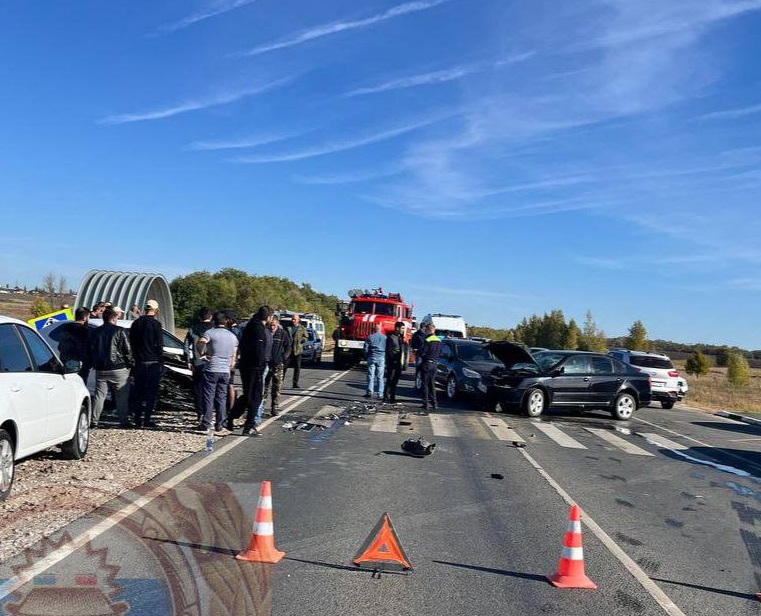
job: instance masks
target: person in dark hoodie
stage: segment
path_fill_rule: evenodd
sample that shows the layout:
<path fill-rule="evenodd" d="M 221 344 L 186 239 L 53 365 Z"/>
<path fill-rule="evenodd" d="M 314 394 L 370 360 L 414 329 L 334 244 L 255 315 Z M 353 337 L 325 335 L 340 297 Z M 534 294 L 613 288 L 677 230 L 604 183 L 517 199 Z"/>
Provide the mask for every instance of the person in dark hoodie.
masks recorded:
<path fill-rule="evenodd" d="M 157 301 L 149 299 L 146 303 L 143 315 L 133 322 L 129 332 L 130 342 L 135 361 L 134 380 L 134 419 L 136 427 L 142 427 L 153 428 L 157 427 L 152 418 L 158 398 L 159 385 L 163 367 L 163 327 L 156 317 L 160 306 Z"/>
<path fill-rule="evenodd" d="M 78 373 L 86 385 L 92 366 L 92 360 L 90 346 L 90 329 L 88 325 L 90 312 L 89 308 L 81 307 L 76 309 L 74 322 L 69 322 L 61 327 L 62 334 L 59 341 L 58 351 L 63 364 L 70 360 L 75 360 L 81 362 L 81 367 Z"/>
<path fill-rule="evenodd" d="M 242 333 L 239 348 L 239 365 L 244 392 L 242 397 L 245 401 L 241 404 L 236 404 L 227 420 L 227 430 L 234 430 L 234 421 L 245 409 L 246 417 L 242 432 L 242 436 L 259 436 L 260 434 L 255 424 L 255 416 L 263 400 L 264 390 L 264 376 L 267 365 L 267 359 L 271 354 L 271 344 L 272 338 L 265 329 L 273 315 L 272 307 L 264 305 L 260 307 L 247 324 Z"/>

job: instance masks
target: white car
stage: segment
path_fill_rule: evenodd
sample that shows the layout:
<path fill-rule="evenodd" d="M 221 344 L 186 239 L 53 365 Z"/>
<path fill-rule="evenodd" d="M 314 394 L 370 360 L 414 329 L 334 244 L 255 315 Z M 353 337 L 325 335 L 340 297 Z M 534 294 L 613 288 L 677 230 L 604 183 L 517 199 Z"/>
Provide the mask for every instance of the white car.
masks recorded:
<path fill-rule="evenodd" d="M 651 383 L 652 399 L 661 403 L 663 409 L 672 409 L 676 401 L 681 401 L 686 394 L 688 388 L 686 380 L 680 375 L 667 355 L 655 352 L 635 351 L 624 349 L 614 349 L 607 354 L 635 367 L 651 376 Z"/>
<path fill-rule="evenodd" d="M 80 368 L 80 361 L 70 361 L 64 366 L 48 345 L 34 329 L 22 321 L 0 315 L 0 500 L 4 500 L 10 493 L 14 478 L 16 461 L 56 445 L 60 445 L 66 457 L 77 459 L 84 457 L 89 446 L 91 403 L 89 392 L 77 372 Z"/>

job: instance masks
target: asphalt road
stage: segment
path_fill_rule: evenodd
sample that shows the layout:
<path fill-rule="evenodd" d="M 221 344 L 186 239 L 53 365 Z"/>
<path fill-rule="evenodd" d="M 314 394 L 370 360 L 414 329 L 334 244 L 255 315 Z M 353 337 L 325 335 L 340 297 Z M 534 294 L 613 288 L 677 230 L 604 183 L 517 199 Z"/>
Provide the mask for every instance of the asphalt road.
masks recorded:
<path fill-rule="evenodd" d="M 420 417 L 409 379 L 401 389 L 403 404 L 368 407 L 363 399 L 364 370 L 336 371 L 327 363 L 303 370 L 302 387 L 283 404 L 290 412 L 269 422 L 260 438 L 225 437 L 212 454 L 200 453 L 140 489 L 74 524 L 30 554 L 0 567 L 0 598 L 7 613 L 246 614 L 513 614 L 622 615 L 645 614 L 757 614 L 760 608 L 754 593 L 761 591 L 761 552 L 755 524 L 760 521 L 761 429 L 694 411 L 682 405 L 672 410 L 641 409 L 631 422 L 616 422 L 602 412 L 573 417 L 552 413 L 541 421 L 469 410 L 467 403 L 444 404 L 439 413 Z M 382 573 L 379 579 L 350 563 L 383 512 L 388 513 L 414 570 L 407 574 Z M 597 590 L 557 589 L 544 577 L 557 571 L 571 501 L 582 506 L 585 571 Z M 232 557 L 247 545 L 263 479 L 272 482 L 275 543 L 287 556 L 275 565 L 239 562 Z M 420 435 L 437 444 L 433 455 L 421 459 L 403 455 L 402 440 Z M 78 605 L 82 611 L 63 612 L 67 605 Z M 306 423 L 301 429 L 287 429 L 294 421 Z"/>

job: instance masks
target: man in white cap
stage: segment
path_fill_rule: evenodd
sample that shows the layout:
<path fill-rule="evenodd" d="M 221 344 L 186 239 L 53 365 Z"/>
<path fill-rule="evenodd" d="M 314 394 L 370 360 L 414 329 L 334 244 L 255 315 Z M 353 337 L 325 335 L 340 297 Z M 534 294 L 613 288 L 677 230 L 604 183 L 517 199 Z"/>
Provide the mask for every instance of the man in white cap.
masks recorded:
<path fill-rule="evenodd" d="M 160 379 L 163 367 L 163 329 L 156 317 L 160 306 L 157 301 L 150 299 L 145 304 L 144 314 L 133 323 L 130 329 L 130 343 L 135 362 L 134 377 L 134 422 L 136 427 L 143 427 L 152 428 L 157 427 L 152 418 L 157 402 Z"/>

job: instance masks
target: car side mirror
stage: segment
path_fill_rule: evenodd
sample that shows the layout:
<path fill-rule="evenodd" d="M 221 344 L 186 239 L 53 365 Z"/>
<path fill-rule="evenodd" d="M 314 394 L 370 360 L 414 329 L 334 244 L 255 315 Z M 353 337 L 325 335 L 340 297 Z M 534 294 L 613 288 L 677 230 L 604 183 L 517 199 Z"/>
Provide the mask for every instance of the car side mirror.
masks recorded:
<path fill-rule="evenodd" d="M 554 369 L 550 372 L 550 376 L 554 377 L 555 376 L 559 376 L 564 374 L 564 367 L 560 367 L 555 369 Z"/>
<path fill-rule="evenodd" d="M 65 362 L 64 367 L 64 373 L 69 374 L 76 373 L 80 371 L 82 367 L 82 362 L 78 360 L 74 359 L 70 359 Z"/>

